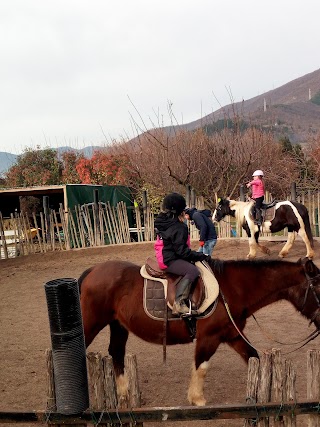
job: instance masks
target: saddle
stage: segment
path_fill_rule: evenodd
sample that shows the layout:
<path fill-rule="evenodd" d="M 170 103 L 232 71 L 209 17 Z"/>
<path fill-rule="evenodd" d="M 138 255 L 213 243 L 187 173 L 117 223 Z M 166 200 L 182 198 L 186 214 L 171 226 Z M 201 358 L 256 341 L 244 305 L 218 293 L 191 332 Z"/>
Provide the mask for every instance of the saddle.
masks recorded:
<path fill-rule="evenodd" d="M 275 200 L 270 201 L 272 202 L 266 203 L 262 203 L 262 205 L 261 209 L 266 210 L 271 208 L 275 206 L 277 202 L 277 200 L 273 199 Z"/>
<path fill-rule="evenodd" d="M 152 317 L 163 319 L 163 311 L 165 310 L 163 301 L 166 300 L 168 306 L 171 310 L 175 299 L 176 289 L 176 285 L 182 277 L 172 274 L 166 273 L 159 268 L 156 258 L 149 257 L 141 268 L 140 273 L 145 278 L 144 295 L 144 303 L 147 314 L 152 312 Z M 198 262 L 195 264 L 200 271 L 200 275 L 190 292 L 189 298 L 191 302 L 191 309 L 195 315 L 206 315 L 209 308 L 216 300 L 219 293 L 219 288 L 218 283 L 213 274 L 208 264 L 204 262 Z"/>
<path fill-rule="evenodd" d="M 277 200 L 272 200 L 271 202 L 267 203 L 262 203 L 261 210 L 261 221 L 262 223 L 267 220 L 270 221 L 274 218 L 275 214 L 275 205 L 277 204 Z M 254 218 L 255 220 L 255 204 L 253 204 L 253 205 L 250 212 L 253 220 Z"/>

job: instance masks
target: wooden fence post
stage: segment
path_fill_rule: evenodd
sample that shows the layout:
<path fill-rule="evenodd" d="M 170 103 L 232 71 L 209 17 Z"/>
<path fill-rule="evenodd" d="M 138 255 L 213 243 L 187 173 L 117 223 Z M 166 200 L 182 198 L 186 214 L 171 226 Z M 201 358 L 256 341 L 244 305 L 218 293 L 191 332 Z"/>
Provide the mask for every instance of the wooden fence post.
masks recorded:
<path fill-rule="evenodd" d="M 285 360 L 285 370 L 283 386 L 283 401 L 287 403 L 289 402 L 293 402 L 293 408 L 296 401 L 296 393 L 295 386 L 296 378 L 296 374 L 291 361 Z M 287 427 L 296 427 L 296 417 L 292 411 L 292 416 L 284 416 L 284 425 Z"/>
<path fill-rule="evenodd" d="M 282 362 L 281 353 L 279 349 L 272 349 L 272 397 L 271 401 L 282 403 L 283 401 L 282 391 L 283 385 L 283 375 Z M 273 423 L 274 427 L 284 427 L 284 422 L 283 418 L 280 413 L 277 417 L 273 417 Z"/>
<path fill-rule="evenodd" d="M 257 403 L 257 395 L 259 376 L 259 365 L 260 363 L 258 358 L 251 357 L 249 360 L 248 365 L 248 377 L 247 381 L 246 398 L 246 403 L 253 404 L 253 403 Z M 256 421 L 251 419 L 250 419 L 246 420 L 248 421 L 249 425 Z"/>
<path fill-rule="evenodd" d="M 257 403 L 265 403 L 270 402 L 271 392 L 271 386 L 272 364 L 272 354 L 268 351 L 261 355 L 260 359 L 259 380 L 259 386 L 257 392 Z M 257 425 L 260 427 L 269 427 L 269 419 L 270 418 L 266 417 L 260 420 L 259 420 Z"/>
<path fill-rule="evenodd" d="M 316 350 L 309 350 L 307 354 L 307 398 L 310 399 L 319 400 L 320 398 L 320 352 Z M 309 415 L 309 420 L 308 427 L 319 427 L 320 423 L 320 415 Z"/>
<path fill-rule="evenodd" d="M 294 181 L 291 185 L 291 198 L 290 196 L 291 201 L 296 201 L 297 197 L 296 187 L 296 183 Z"/>

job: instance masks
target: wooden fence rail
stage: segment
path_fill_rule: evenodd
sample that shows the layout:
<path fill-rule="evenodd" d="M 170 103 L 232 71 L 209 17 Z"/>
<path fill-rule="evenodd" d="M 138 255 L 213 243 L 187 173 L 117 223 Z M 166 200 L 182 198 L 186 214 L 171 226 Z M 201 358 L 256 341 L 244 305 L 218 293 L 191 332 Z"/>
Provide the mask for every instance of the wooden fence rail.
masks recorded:
<path fill-rule="evenodd" d="M 160 422 L 232 419 L 245 419 L 245 425 L 252 426 L 296 426 L 296 416 L 305 416 L 305 426 L 311 427 L 320 426 L 320 350 L 310 350 L 307 355 L 307 399 L 297 401 L 295 387 L 295 372 L 291 362 L 283 359 L 278 348 L 262 353 L 260 359 L 251 358 L 248 367 L 248 378 L 245 403 L 222 405 L 210 405 L 203 407 L 195 407 L 187 406 L 171 407 L 141 408 L 141 399 L 138 378 L 137 362 L 134 355 L 127 355 L 125 361 L 125 368 L 129 381 L 129 391 L 127 397 L 119 401 L 116 392 L 115 379 L 111 356 L 102 357 L 100 353 L 88 353 L 87 358 L 90 408 L 81 414 L 71 415 L 65 415 L 56 412 L 55 400 L 54 379 L 51 350 L 47 350 L 47 408 L 43 411 L 0 412 L 0 423 L 42 423 L 84 426 L 88 424 L 102 424 L 110 427 L 114 425 L 143 427 L 143 422 Z"/>
<path fill-rule="evenodd" d="M 319 418 L 319 401 L 298 401 L 294 404 L 278 403 L 254 404 L 220 405 L 213 405 L 201 407 L 181 406 L 179 407 L 133 408 L 129 410 L 112 410 L 100 412 L 90 411 L 75 415 L 65 415 L 54 412 L 40 411 L 0 412 L 0 423 L 44 423 L 70 425 L 80 424 L 109 425 L 124 425 L 131 422 L 134 426 L 146 422 L 158 422 L 162 424 L 166 422 L 232 419 L 261 419 L 273 417 L 280 415 L 291 417 L 293 413 L 295 416 L 313 414 Z M 242 422 L 238 426 L 243 426 Z"/>

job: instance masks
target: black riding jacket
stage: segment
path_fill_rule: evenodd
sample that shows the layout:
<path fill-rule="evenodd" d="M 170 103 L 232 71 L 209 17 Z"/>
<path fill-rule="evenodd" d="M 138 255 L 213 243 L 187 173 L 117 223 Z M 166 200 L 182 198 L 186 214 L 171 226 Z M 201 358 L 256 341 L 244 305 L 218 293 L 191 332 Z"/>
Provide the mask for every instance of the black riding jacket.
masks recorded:
<path fill-rule="evenodd" d="M 183 259 L 190 262 L 202 261 L 208 257 L 202 253 L 191 250 L 188 245 L 189 234 L 187 225 L 179 220 L 178 218 L 166 213 L 162 212 L 155 218 L 155 228 L 158 235 L 162 238 L 164 246 L 162 251 L 163 255 L 163 261 L 168 267 L 171 261 L 178 259 Z"/>

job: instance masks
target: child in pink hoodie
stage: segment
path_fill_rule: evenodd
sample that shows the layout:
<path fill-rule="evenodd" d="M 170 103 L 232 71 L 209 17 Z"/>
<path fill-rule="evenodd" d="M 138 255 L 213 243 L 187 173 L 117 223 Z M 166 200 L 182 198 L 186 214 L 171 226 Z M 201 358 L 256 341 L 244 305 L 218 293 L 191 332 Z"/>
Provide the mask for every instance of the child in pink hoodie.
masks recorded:
<path fill-rule="evenodd" d="M 253 174 L 253 180 L 247 184 L 248 189 L 250 186 L 252 190 L 252 197 L 255 201 L 255 214 L 256 218 L 255 223 L 259 225 L 261 225 L 261 210 L 262 204 L 264 200 L 265 190 L 264 186 L 263 177 L 264 175 L 262 170 L 256 170 Z"/>

